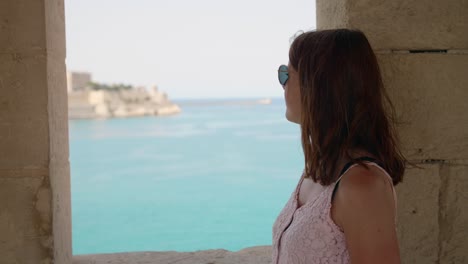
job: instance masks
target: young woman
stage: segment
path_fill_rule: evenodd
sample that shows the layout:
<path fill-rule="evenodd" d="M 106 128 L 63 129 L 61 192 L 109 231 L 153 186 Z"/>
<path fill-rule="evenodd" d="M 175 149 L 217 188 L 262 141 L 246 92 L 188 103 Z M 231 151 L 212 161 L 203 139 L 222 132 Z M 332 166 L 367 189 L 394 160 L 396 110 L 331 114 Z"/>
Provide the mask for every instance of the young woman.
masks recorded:
<path fill-rule="evenodd" d="M 352 263 L 357 264 L 393 264 L 400 263 L 399 247 L 396 231 L 396 198 L 394 186 L 400 182 L 404 173 L 406 160 L 399 150 L 397 136 L 393 127 L 394 115 L 393 106 L 384 89 L 377 60 L 365 35 L 359 30 L 338 29 L 306 32 L 296 37 L 290 47 L 288 65 L 281 65 L 278 71 L 279 80 L 284 89 L 287 120 L 300 125 L 305 164 L 305 169 L 294 192 L 273 225 L 273 245 L 272 264 Z"/>

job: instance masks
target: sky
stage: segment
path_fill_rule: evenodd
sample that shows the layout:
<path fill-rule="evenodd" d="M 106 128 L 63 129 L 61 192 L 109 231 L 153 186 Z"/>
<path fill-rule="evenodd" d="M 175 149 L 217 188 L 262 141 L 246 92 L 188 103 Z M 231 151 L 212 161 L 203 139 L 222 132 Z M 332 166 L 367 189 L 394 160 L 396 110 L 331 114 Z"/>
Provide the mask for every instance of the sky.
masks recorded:
<path fill-rule="evenodd" d="M 65 0 L 67 57 L 66 62 L 68 71 L 83 71 L 92 73 L 93 81 L 107 84 L 122 83 L 138 86 L 146 86 L 157 85 L 160 90 L 168 94 L 170 99 L 251 98 L 282 97 L 284 92 L 277 80 L 277 71 L 279 64 L 288 64 L 288 52 L 291 39 L 297 32 L 316 29 L 315 8 L 315 0 L 291 0 L 287 1 L 269 0 L 200 0 L 194 1 L 184 0 Z"/>

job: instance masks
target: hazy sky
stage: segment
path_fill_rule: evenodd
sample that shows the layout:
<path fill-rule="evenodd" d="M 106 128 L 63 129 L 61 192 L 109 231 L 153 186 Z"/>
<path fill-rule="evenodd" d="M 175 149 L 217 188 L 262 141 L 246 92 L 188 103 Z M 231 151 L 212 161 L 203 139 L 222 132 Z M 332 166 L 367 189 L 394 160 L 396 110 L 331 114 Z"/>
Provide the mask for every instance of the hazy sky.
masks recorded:
<path fill-rule="evenodd" d="M 111 83 L 123 83 L 135 85 L 158 85 L 159 89 L 168 93 L 169 98 L 176 99 L 188 98 L 279 97 L 283 96 L 283 91 L 277 80 L 277 69 L 280 64 L 287 64 L 290 39 L 298 31 L 315 29 L 315 0 L 238 0 L 234 1 L 212 0 L 181 1 L 169 0 L 65 0 L 67 40 L 67 68 L 72 71 L 87 71 L 93 73 L 93 81 Z"/>

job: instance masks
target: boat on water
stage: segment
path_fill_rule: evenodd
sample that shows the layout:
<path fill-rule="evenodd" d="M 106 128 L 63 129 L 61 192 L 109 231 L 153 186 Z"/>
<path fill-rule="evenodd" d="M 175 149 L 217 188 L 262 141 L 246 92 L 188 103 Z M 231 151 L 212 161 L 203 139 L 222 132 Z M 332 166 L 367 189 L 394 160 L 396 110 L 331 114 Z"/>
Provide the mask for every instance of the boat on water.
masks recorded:
<path fill-rule="evenodd" d="M 271 104 L 272 102 L 271 98 L 263 98 L 265 99 L 261 99 L 256 102 L 259 104 Z"/>

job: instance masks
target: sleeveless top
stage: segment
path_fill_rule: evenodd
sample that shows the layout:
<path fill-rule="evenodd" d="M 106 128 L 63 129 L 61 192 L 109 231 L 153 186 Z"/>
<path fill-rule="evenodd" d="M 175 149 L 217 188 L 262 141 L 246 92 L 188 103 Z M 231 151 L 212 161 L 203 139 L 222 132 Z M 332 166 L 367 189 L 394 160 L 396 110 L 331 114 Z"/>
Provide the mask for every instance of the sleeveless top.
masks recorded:
<path fill-rule="evenodd" d="M 352 161 L 345 165 L 338 180 L 334 183 L 325 187 L 315 198 L 306 202 L 300 208 L 298 202 L 299 190 L 305 175 L 304 172 L 295 190 L 278 216 L 273 225 L 272 232 L 272 264 L 319 264 L 323 263 L 332 264 L 332 263 L 341 264 L 350 263 L 350 259 L 346 244 L 345 237 L 343 230 L 335 224 L 331 217 L 330 211 L 332 203 L 332 196 L 336 186 L 347 171 L 357 165 Z M 368 157 L 361 157 L 355 160 L 361 160 L 368 165 L 372 165 L 382 170 L 391 182 L 396 209 L 396 195 L 392 180 L 390 176 L 375 159 Z"/>

